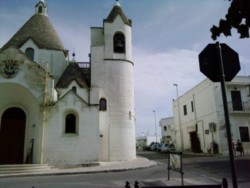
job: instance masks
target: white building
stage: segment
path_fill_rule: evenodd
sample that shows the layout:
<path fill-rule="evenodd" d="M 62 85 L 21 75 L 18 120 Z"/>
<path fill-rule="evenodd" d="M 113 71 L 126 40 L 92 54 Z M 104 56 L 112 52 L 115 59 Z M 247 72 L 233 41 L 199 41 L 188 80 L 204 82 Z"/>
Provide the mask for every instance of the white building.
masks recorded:
<path fill-rule="evenodd" d="M 148 136 L 141 136 L 136 138 L 137 143 L 137 147 L 139 150 L 143 150 L 145 147 L 146 146 L 147 146 L 154 142 L 154 143 L 156 142 L 160 143 L 161 142 L 161 138 L 159 136 L 155 137 L 157 136 L 152 136 L 146 135 Z"/>
<path fill-rule="evenodd" d="M 224 113 L 220 83 L 214 83 L 207 79 L 206 79 L 173 102 L 174 116 L 174 121 L 176 132 L 176 148 L 181 150 L 183 144 L 183 151 L 200 152 L 211 152 L 223 154 L 228 154 L 228 149 L 227 136 L 226 131 Z M 250 77 L 237 76 L 230 82 L 226 82 L 226 87 L 227 99 L 229 111 L 229 115 L 231 126 L 232 137 L 235 141 L 239 138 L 243 143 L 245 153 L 250 151 L 250 142 L 249 138 L 250 120 L 249 91 Z M 216 147 L 214 148 L 210 146 L 212 142 L 216 143 Z"/>
<path fill-rule="evenodd" d="M 136 158 L 135 143 L 134 79 L 134 65 L 132 61 L 132 47 L 131 20 L 127 18 L 117 1 L 107 18 L 103 20 L 103 27 L 91 27 L 91 43 L 90 62 L 78 62 L 74 60 L 68 63 L 68 52 L 63 46 L 47 15 L 48 7 L 44 0 L 40 0 L 35 7 L 35 13 L 1 49 L 0 54 L 0 158 L 0 164 L 21 164 L 26 162 L 54 164 L 79 164 L 100 161 L 112 161 L 131 160 Z"/>
<path fill-rule="evenodd" d="M 166 144 L 169 143 L 173 143 L 175 142 L 175 138 L 174 123 L 174 119 L 173 117 L 169 117 L 167 118 L 162 118 L 159 122 L 160 128 L 161 126 L 162 139 L 162 143 Z"/>

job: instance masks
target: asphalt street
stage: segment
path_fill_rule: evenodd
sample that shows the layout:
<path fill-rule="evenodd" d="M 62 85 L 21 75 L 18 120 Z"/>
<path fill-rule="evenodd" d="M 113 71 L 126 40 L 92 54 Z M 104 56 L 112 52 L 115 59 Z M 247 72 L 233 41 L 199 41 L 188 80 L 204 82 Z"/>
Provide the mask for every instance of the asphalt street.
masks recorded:
<path fill-rule="evenodd" d="M 223 179 L 221 178 L 226 178 L 231 186 L 231 169 L 230 164 L 229 157 L 223 156 L 218 156 L 196 155 L 189 154 L 183 156 L 183 164 L 184 180 L 190 178 L 199 180 L 204 182 L 210 178 L 211 182 L 218 183 Z M 238 185 L 239 185 L 239 188 L 250 188 L 250 156 L 238 156 L 234 158 Z M 149 152 L 140 152 L 139 155 L 158 162 L 158 165 L 166 165 L 168 160 L 165 154 Z"/>
<path fill-rule="evenodd" d="M 125 187 L 125 182 L 128 181 L 133 185 L 136 180 L 139 181 L 140 185 L 149 186 L 159 186 L 168 185 L 167 174 L 167 165 L 168 159 L 166 154 L 164 154 L 153 152 L 140 152 L 137 154 L 157 162 L 157 165 L 152 167 L 138 170 L 118 172 L 99 173 L 89 174 L 61 175 L 23 177 L 1 178 L 0 181 L 0 188 L 78 188 L 82 187 L 87 188 L 89 187 L 94 188 L 114 188 Z M 211 157 L 207 156 L 200 156 L 184 155 L 183 160 L 184 184 L 197 184 L 220 183 L 222 178 L 227 178 L 229 182 L 229 186 L 230 188 L 231 177 L 229 161 L 228 157 L 215 156 Z M 250 188 L 250 157 L 248 156 L 234 158 L 237 172 L 239 188 Z M 171 171 L 170 176 L 171 181 L 178 185 L 181 183 L 181 177 L 179 173 Z"/>

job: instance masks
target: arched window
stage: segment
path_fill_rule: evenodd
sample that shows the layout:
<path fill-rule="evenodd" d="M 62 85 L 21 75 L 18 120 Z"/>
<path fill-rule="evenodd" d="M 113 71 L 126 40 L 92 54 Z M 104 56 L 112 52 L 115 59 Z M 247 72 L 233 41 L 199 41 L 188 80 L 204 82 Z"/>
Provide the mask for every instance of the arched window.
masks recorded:
<path fill-rule="evenodd" d="M 72 90 L 74 93 L 77 93 L 77 89 L 75 85 L 74 87 L 73 85 Z"/>
<path fill-rule="evenodd" d="M 102 111 L 106 111 L 107 109 L 107 103 L 106 99 L 102 98 L 101 97 L 99 104 L 100 102 L 99 106 L 99 110 Z"/>
<path fill-rule="evenodd" d="M 125 53 L 125 36 L 121 33 L 116 33 L 113 38 L 113 42 L 114 52 L 117 53 Z"/>
<path fill-rule="evenodd" d="M 34 49 L 32 48 L 27 48 L 25 52 L 26 56 L 31 60 L 34 61 Z"/>
<path fill-rule="evenodd" d="M 42 6 L 39 6 L 38 11 L 38 13 L 42 13 Z"/>
<path fill-rule="evenodd" d="M 76 133 L 76 116 L 74 114 L 70 113 L 66 115 L 65 124 L 65 133 Z"/>

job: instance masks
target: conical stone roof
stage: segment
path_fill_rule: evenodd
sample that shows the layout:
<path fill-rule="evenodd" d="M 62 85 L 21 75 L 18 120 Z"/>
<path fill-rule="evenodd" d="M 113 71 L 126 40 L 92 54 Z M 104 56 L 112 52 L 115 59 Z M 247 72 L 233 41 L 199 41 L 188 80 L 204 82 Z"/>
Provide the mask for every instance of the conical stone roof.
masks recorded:
<path fill-rule="evenodd" d="M 34 41 L 39 48 L 43 49 L 64 50 L 62 43 L 59 38 L 55 30 L 50 22 L 48 17 L 44 15 L 40 14 L 34 14 L 21 28 L 3 47 L 2 49 L 5 49 L 11 46 L 15 46 L 15 47 L 19 48 L 30 38 Z"/>

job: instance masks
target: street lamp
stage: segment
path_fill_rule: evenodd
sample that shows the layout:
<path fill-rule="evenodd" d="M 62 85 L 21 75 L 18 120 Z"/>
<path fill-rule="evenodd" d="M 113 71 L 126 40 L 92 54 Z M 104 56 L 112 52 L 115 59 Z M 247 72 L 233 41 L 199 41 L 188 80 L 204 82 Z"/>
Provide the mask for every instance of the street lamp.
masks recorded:
<path fill-rule="evenodd" d="M 155 122 L 155 131 L 156 141 L 157 143 L 157 131 L 156 118 L 156 114 L 155 110 L 153 110 L 154 114 Z"/>
<path fill-rule="evenodd" d="M 183 133 L 181 123 L 181 118 L 180 117 L 181 113 L 180 115 L 179 102 L 178 88 L 178 84 L 174 83 L 176 84 L 172 84 L 176 87 L 177 100 L 177 104 L 178 116 L 179 125 L 180 129 L 180 134 L 181 146 L 181 150 L 183 153 Z"/>

